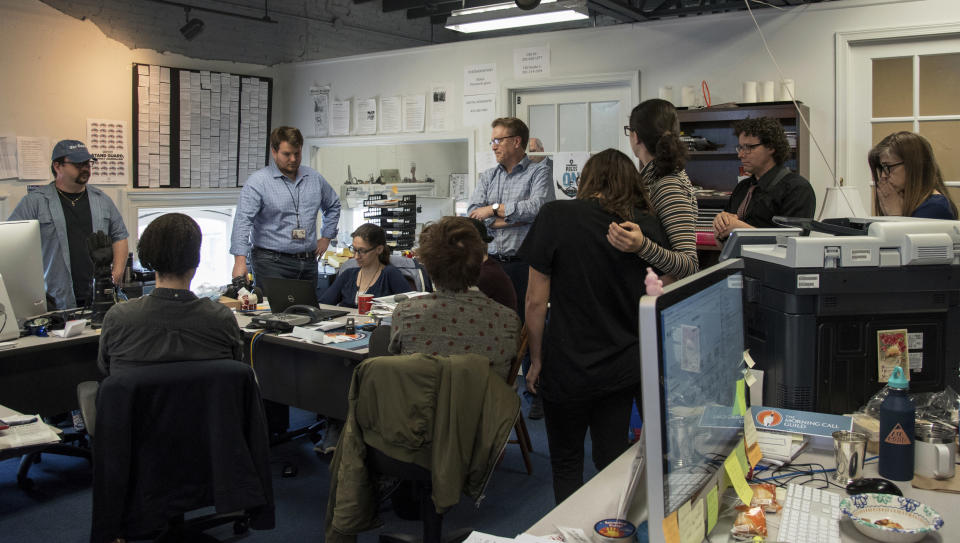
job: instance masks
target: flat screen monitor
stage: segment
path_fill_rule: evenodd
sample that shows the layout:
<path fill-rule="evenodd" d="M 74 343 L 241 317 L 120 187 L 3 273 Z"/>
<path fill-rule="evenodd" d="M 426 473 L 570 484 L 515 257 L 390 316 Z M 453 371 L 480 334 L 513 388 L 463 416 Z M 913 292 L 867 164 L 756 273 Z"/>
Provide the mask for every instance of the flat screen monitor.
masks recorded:
<path fill-rule="evenodd" d="M 19 325 L 28 318 L 46 312 L 46 295 L 42 259 L 39 222 L 35 220 L 25 221 L 0 221 L 0 271 Z"/>
<path fill-rule="evenodd" d="M 647 462 L 647 495 L 650 541 L 664 541 L 662 520 L 689 500 L 701 498 L 710 487 L 718 482 L 723 461 L 743 439 L 739 436 L 743 426 L 730 423 L 743 359 L 744 337 L 742 260 L 732 259 L 716 265 L 666 287 L 661 296 L 644 296 L 639 303 L 644 435 Z"/>

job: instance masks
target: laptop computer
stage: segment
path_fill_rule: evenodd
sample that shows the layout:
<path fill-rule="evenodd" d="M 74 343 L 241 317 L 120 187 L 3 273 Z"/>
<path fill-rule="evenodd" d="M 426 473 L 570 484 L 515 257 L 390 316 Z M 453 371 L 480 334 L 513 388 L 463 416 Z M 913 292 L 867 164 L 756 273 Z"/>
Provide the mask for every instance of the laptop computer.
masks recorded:
<path fill-rule="evenodd" d="M 265 277 L 258 280 L 258 281 L 269 301 L 271 313 L 280 313 L 293 305 L 306 305 L 317 307 L 316 286 L 313 281 L 279 278 Z"/>

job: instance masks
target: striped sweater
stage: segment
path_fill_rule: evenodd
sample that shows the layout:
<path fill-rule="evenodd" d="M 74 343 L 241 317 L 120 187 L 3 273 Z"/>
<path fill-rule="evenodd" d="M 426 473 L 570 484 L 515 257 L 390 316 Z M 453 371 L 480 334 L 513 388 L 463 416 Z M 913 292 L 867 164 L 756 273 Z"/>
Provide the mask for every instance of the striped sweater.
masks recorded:
<path fill-rule="evenodd" d="M 637 254 L 664 274 L 680 279 L 693 274 L 699 270 L 696 242 L 695 222 L 698 214 L 697 202 L 694 189 L 684 169 L 657 179 L 654 173 L 653 160 L 640 171 L 642 179 L 656 213 L 667 236 L 672 250 L 661 246 L 650 240 L 645 238 Z"/>

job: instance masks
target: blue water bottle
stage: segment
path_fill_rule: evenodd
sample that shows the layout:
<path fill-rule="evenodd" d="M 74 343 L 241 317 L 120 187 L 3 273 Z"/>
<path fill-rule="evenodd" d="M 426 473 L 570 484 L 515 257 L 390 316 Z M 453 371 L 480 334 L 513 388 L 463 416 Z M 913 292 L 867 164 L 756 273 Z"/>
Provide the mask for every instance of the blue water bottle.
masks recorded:
<path fill-rule="evenodd" d="M 896 366 L 888 382 L 888 393 L 880 408 L 879 463 L 878 471 L 881 477 L 897 481 L 912 481 L 914 469 L 914 447 L 915 407 L 911 399 L 907 396 L 908 382 L 904 376 L 902 367 Z"/>

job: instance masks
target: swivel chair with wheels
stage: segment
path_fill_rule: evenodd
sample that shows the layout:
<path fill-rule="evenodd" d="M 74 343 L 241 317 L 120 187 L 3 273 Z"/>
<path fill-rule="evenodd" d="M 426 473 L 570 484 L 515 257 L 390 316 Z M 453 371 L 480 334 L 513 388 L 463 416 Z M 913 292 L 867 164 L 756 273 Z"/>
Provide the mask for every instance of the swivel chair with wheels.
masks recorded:
<path fill-rule="evenodd" d="M 96 417 L 92 417 L 94 473 L 92 543 L 109 542 L 121 537 L 127 540 L 153 539 L 164 542 L 217 540 L 201 532 L 219 524 L 234 523 L 234 533 L 274 527 L 273 493 L 268 454 L 269 442 L 259 389 L 252 368 L 234 360 L 207 360 L 163 363 L 114 371 L 99 387 L 96 402 Z M 213 506 L 216 512 L 184 521 L 184 513 Z"/>

